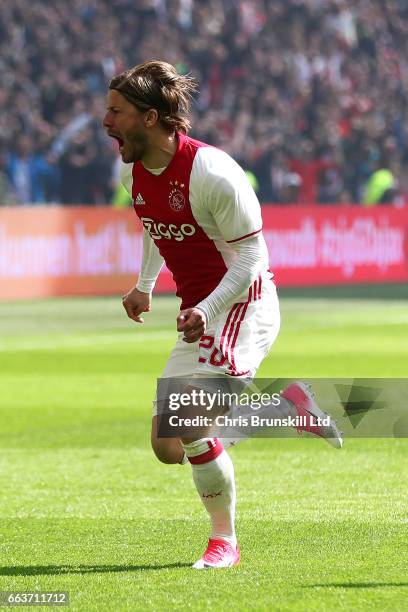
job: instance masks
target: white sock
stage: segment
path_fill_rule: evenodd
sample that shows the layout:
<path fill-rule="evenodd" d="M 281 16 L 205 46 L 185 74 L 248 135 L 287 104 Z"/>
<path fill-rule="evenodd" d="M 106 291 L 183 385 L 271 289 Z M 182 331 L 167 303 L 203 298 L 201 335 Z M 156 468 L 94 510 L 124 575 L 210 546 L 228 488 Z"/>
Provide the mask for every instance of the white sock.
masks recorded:
<path fill-rule="evenodd" d="M 192 466 L 192 473 L 196 488 L 203 503 L 210 516 L 212 528 L 211 538 L 227 540 L 232 546 L 236 547 L 235 522 L 235 515 L 236 495 L 233 465 L 231 459 L 222 446 L 219 440 L 212 438 L 205 438 L 182 446 Z"/>

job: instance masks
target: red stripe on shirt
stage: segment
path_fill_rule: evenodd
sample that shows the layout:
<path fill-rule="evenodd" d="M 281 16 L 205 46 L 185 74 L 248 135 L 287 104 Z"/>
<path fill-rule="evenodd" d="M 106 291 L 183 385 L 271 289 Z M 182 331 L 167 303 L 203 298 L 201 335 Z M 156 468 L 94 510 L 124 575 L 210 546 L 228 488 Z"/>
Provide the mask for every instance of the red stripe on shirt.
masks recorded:
<path fill-rule="evenodd" d="M 244 239 L 257 234 L 262 231 L 262 228 L 259 229 L 253 232 L 235 239 L 226 241 L 228 243 L 233 243 Z"/>

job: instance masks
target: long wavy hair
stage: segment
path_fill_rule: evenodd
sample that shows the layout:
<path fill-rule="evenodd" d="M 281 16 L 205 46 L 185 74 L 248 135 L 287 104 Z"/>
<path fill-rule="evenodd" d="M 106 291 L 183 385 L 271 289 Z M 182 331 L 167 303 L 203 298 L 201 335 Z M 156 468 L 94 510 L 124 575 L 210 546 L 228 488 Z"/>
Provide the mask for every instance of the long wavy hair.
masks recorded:
<path fill-rule="evenodd" d="M 172 64 L 161 61 L 147 61 L 117 75 L 110 81 L 109 88 L 118 91 L 132 104 L 142 111 L 146 111 L 152 108 L 157 110 L 160 123 L 166 131 L 171 132 L 176 130 L 187 133 L 191 126 L 189 119 L 190 108 L 193 94 L 197 91 L 197 83 L 190 75 L 180 75 Z"/>

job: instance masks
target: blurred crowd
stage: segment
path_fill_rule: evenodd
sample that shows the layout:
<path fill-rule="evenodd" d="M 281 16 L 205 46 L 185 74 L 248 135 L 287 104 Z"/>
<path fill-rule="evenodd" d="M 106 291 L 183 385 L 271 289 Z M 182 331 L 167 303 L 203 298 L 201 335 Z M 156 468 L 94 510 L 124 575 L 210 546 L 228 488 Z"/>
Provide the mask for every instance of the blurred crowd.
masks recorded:
<path fill-rule="evenodd" d="M 124 201 L 117 189 L 118 145 L 106 137 L 101 127 L 107 87 L 111 76 L 146 59 L 162 59 L 175 64 L 180 72 L 192 72 L 201 87 L 194 104 L 192 137 L 217 145 L 231 154 L 246 170 L 262 202 L 314 204 L 348 203 L 393 203 L 402 206 L 408 198 L 408 0 L 183 0 L 16 0 L 0 3 L 0 204 L 50 203 L 98 205 Z"/>

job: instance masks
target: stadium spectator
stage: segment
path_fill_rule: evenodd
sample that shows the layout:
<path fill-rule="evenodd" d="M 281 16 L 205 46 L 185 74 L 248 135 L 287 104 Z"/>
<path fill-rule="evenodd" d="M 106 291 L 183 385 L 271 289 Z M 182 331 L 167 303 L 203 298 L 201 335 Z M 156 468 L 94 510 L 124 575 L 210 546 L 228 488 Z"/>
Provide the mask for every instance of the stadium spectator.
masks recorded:
<path fill-rule="evenodd" d="M 327 159 L 317 157 L 314 143 L 310 140 L 306 140 L 301 143 L 298 155 L 289 161 L 289 167 L 292 172 L 299 176 L 300 180 L 300 187 L 298 191 L 296 203 L 303 204 L 314 203 L 318 201 L 318 190 L 321 183 L 321 176 L 323 172 L 336 167 L 335 163 Z"/>
<path fill-rule="evenodd" d="M 176 65 L 180 72 L 192 71 L 202 85 L 196 101 L 193 136 L 225 149 L 256 179 L 262 202 L 286 202 L 288 195 L 286 174 L 297 174 L 301 179 L 295 192 L 298 202 L 330 204 L 349 195 L 351 202 L 363 203 L 368 180 L 385 153 L 390 156 L 396 183 L 403 184 L 402 170 L 408 161 L 408 8 L 406 0 L 273 0 L 137 0 L 73 0 L 68 3 L 58 0 L 51 4 L 44 0 L 16 0 L 0 3 L 0 107 L 0 144 L 11 156 L 19 136 L 27 136 L 47 165 L 50 173 L 33 201 L 98 204 L 111 201 L 116 187 L 110 183 L 116 152 L 103 145 L 104 136 L 98 123 L 103 115 L 105 90 L 111 76 L 126 67 L 150 58 L 162 58 Z M 78 137 L 87 151 L 81 169 L 72 167 L 72 151 L 78 148 Z M 298 155 L 310 146 L 308 168 Z M 72 170 L 76 177 L 75 189 L 68 178 Z M 93 136 L 86 145 L 80 132 Z M 395 144 L 390 152 L 386 150 L 390 140 Z M 16 201 L 25 196 L 21 189 Z"/>
<path fill-rule="evenodd" d="M 6 159 L 6 169 L 9 181 L 13 191 L 15 201 L 19 204 L 31 203 L 36 204 L 45 202 L 47 193 L 50 185 L 51 168 L 40 150 L 36 150 L 34 141 L 29 135 L 21 135 L 17 137 L 14 149 L 7 154 Z"/>

